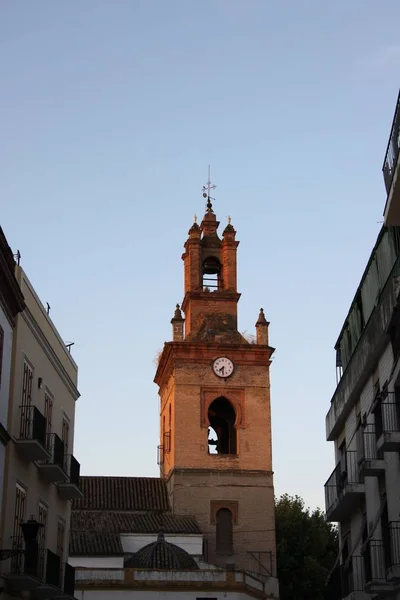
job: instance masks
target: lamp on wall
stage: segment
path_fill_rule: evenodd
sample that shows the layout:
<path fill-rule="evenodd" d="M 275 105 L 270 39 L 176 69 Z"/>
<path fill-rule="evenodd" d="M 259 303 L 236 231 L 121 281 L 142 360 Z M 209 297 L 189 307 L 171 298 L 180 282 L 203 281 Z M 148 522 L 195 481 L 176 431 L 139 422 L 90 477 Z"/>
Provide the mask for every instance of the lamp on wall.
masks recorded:
<path fill-rule="evenodd" d="M 40 377 L 38 379 L 38 389 L 42 389 L 43 383 L 43 379 L 44 378 Z"/>

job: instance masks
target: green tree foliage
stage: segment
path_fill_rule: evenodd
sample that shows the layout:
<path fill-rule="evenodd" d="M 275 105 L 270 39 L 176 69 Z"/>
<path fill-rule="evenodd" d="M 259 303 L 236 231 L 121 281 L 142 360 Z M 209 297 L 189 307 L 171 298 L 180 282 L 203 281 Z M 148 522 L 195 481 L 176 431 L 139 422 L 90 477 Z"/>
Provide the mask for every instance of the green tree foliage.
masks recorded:
<path fill-rule="evenodd" d="M 306 507 L 302 498 L 285 494 L 276 500 L 277 569 L 280 586 L 280 600 L 328 600 L 330 596 L 330 589 L 326 585 L 327 578 L 334 565 L 338 552 L 338 540 L 336 528 L 325 520 L 324 514 L 318 509 L 312 512 Z"/>

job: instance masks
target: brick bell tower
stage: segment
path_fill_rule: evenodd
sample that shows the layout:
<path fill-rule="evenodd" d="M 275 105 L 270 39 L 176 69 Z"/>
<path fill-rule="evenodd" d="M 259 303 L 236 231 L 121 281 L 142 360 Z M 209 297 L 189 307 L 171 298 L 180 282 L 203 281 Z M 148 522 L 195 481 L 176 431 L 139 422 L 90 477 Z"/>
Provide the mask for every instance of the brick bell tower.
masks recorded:
<path fill-rule="evenodd" d="M 218 222 L 211 203 L 209 181 L 206 212 L 200 226 L 195 221 L 189 230 L 183 253 L 185 293 L 181 310 L 178 304 L 172 319 L 173 341 L 165 343 L 154 381 L 159 387 L 161 425 L 159 460 L 162 477 L 166 478 L 173 512 L 196 516 L 205 538 L 204 554 L 207 562 L 223 566 L 235 564 L 236 569 L 250 570 L 272 578 L 276 577 L 274 499 L 272 464 L 269 366 L 273 350 L 268 343 L 268 324 L 262 308 L 256 324 L 256 337 L 253 344 L 246 340 L 237 330 L 237 308 L 240 295 L 237 290 L 237 249 L 236 232 L 229 218 L 221 239 L 218 235 Z"/>

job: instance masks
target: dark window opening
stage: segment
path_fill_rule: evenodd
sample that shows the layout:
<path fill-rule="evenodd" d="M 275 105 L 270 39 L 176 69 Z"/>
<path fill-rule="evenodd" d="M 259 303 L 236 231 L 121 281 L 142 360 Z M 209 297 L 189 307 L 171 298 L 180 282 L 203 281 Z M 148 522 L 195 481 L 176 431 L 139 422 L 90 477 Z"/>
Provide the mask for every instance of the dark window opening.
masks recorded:
<path fill-rule="evenodd" d="M 221 280 L 221 265 L 219 261 L 216 257 L 211 257 L 206 258 L 203 262 L 202 268 L 203 286 L 203 290 L 216 290 L 222 287 Z"/>
<path fill-rule="evenodd" d="M 226 398 L 220 397 L 212 402 L 208 410 L 208 417 L 210 425 L 208 443 L 209 449 L 209 453 L 214 454 L 237 454 L 237 435 L 235 426 L 236 416 L 234 408 Z"/>
<path fill-rule="evenodd" d="M 230 510 L 226 508 L 220 508 L 216 514 L 216 549 L 217 553 L 230 555 L 233 554 L 233 523 L 232 514 Z"/>

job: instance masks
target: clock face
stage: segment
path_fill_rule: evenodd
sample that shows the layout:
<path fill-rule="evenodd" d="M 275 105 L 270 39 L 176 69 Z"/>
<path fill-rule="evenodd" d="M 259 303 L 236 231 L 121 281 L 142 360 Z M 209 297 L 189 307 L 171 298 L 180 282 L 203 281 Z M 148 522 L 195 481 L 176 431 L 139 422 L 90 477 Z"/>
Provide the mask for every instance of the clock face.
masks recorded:
<path fill-rule="evenodd" d="M 233 373 L 234 369 L 234 364 L 229 358 L 225 357 L 219 357 L 214 361 L 213 366 L 213 371 L 218 377 L 225 378 L 229 377 Z"/>

